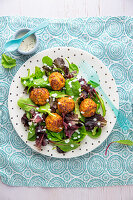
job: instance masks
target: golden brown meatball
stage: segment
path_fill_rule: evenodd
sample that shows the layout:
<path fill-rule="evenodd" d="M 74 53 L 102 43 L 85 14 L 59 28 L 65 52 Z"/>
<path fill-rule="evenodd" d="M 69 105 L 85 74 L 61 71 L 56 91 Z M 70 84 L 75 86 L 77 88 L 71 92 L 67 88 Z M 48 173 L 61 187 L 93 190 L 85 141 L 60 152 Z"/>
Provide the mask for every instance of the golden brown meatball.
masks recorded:
<path fill-rule="evenodd" d="M 65 80 L 63 76 L 61 76 L 63 75 L 57 72 L 55 72 L 51 73 L 51 75 L 49 77 L 49 82 L 53 90 L 61 90 L 65 85 Z"/>
<path fill-rule="evenodd" d="M 40 105 L 41 105 L 41 106 L 46 104 L 49 100 L 49 93 L 47 89 L 45 88 L 34 88 L 31 92 L 29 98 L 30 96 L 30 98 L 35 104 Z"/>
<path fill-rule="evenodd" d="M 47 129 L 54 132 L 61 132 L 63 129 L 63 120 L 61 116 L 56 113 L 51 113 L 54 115 L 48 115 L 45 120 L 46 126 Z"/>
<path fill-rule="evenodd" d="M 62 97 L 62 98 L 58 100 L 58 109 L 60 113 L 65 113 L 65 114 L 70 112 L 74 110 L 75 107 L 75 103 L 73 99 L 69 97 Z"/>
<path fill-rule="evenodd" d="M 86 99 L 84 99 L 81 103 L 79 109 L 80 107 L 80 110 L 81 114 L 85 117 L 90 117 L 94 115 L 96 111 L 97 105 L 92 99 L 88 98 Z"/>

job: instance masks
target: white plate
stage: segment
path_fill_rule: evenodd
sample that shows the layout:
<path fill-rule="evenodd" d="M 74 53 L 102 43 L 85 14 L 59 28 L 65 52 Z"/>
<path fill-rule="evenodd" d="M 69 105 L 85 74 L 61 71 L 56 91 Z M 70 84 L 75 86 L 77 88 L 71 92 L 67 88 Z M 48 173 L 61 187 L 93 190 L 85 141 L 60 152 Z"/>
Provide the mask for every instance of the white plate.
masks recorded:
<path fill-rule="evenodd" d="M 93 150 L 99 146 L 109 135 L 115 124 L 116 120 L 114 114 L 110 108 L 107 103 L 105 103 L 106 109 L 107 110 L 105 118 L 107 121 L 107 125 L 102 129 L 102 133 L 100 137 L 96 139 L 93 139 L 88 136 L 86 136 L 84 140 L 81 143 L 80 147 L 72 151 L 68 152 L 64 154 L 61 154 L 56 151 L 56 149 L 53 150 L 53 146 L 50 144 L 44 147 L 43 146 L 41 151 L 38 151 L 36 147 L 35 146 L 35 142 L 27 141 L 27 132 L 21 122 L 21 117 L 23 116 L 24 112 L 23 110 L 18 107 L 17 102 L 20 97 L 27 97 L 24 93 L 23 95 L 24 88 L 21 83 L 20 78 L 26 76 L 27 76 L 27 69 L 30 68 L 32 74 L 33 71 L 34 73 L 35 66 L 42 67 L 43 65 L 42 60 L 43 56 L 48 56 L 54 59 L 58 57 L 67 58 L 70 60 L 68 61 L 75 63 L 77 66 L 82 61 L 84 60 L 88 62 L 98 73 L 100 80 L 101 86 L 105 92 L 113 102 L 118 109 L 119 105 L 119 98 L 117 90 L 117 87 L 113 78 L 110 72 L 104 64 L 97 58 L 87 52 L 80 49 L 78 49 L 70 47 L 61 47 L 59 48 L 54 48 L 45 50 L 41 52 L 40 52 L 29 59 L 23 64 L 16 74 L 13 80 L 9 91 L 8 104 L 9 112 L 11 120 L 16 131 L 23 141 L 33 149 L 36 151 L 40 152 L 42 154 L 53 157 L 64 158 L 68 158 L 80 156 L 89 152 Z"/>

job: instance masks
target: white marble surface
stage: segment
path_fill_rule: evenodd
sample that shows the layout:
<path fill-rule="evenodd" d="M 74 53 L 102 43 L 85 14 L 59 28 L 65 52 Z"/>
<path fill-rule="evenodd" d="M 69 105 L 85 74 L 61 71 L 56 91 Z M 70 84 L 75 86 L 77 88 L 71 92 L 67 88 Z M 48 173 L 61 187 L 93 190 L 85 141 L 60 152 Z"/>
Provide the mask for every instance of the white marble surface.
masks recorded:
<path fill-rule="evenodd" d="M 68 17 L 79 17 L 100 16 L 115 16 L 126 15 L 130 16 L 133 15 L 133 0 L 0 0 L 0 16 L 11 15 L 15 15 L 39 17 L 63 18 Z M 78 200 L 133 200 L 133 186 L 120 186 L 112 187 L 90 188 L 64 188 L 66 189 L 60 188 L 37 188 L 15 187 L 10 187 L 5 185 L 0 182 L 0 200 L 42 200 L 46 199 L 51 200 L 67 200 L 65 199 L 73 200 L 71 199 Z"/>

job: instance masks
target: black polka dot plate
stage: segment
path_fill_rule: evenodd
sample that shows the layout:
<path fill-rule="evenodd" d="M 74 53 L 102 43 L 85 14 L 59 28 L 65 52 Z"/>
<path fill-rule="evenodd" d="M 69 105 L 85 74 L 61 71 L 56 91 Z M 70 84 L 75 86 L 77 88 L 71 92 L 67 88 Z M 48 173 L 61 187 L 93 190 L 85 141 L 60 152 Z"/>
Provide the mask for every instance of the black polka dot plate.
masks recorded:
<path fill-rule="evenodd" d="M 56 151 L 51 144 L 43 147 L 41 152 L 35 146 L 35 142 L 27 141 L 27 131 L 21 122 L 21 118 L 24 113 L 24 111 L 18 107 L 17 102 L 20 97 L 28 97 L 28 95 L 24 94 L 24 88 L 20 82 L 21 77 L 27 76 L 27 69 L 30 68 L 31 72 L 34 72 L 35 66 L 41 67 L 43 66 L 42 59 L 44 56 L 48 56 L 54 59 L 58 57 L 67 58 L 71 62 L 75 63 L 77 66 L 84 60 L 96 70 L 100 79 L 100 83 L 102 88 L 112 101 L 117 108 L 119 107 L 119 98 L 116 85 L 114 80 L 110 72 L 107 68 L 99 59 L 85 51 L 76 48 L 70 47 L 57 47 L 48 49 L 38 53 L 26 61 L 21 67 L 16 74 L 13 80 L 9 91 L 8 104 L 9 112 L 12 123 L 16 131 L 23 141 L 33 149 L 45 155 L 53 157 L 64 158 L 68 158 L 80 156 L 85 154 L 95 149 L 108 137 L 112 130 L 114 126 L 116 121 L 116 117 L 111 109 L 105 100 L 106 111 L 107 109 L 105 118 L 107 121 L 107 125 L 102 129 L 102 133 L 100 137 L 96 139 L 93 139 L 88 136 L 82 141 L 80 147 L 72 151 L 68 152 L 64 154 L 61 154 Z M 82 68 L 80 68 L 80 72 L 79 76 L 83 76 L 82 72 Z"/>

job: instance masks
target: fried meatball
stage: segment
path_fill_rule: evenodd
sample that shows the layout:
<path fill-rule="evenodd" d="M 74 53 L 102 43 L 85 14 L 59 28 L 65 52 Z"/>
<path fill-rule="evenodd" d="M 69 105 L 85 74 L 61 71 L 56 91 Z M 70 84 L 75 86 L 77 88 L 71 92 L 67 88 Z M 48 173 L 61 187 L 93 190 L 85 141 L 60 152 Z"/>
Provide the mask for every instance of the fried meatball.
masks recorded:
<path fill-rule="evenodd" d="M 61 90 L 65 85 L 65 80 L 61 73 L 55 72 L 51 73 L 51 75 L 49 77 L 49 82 L 53 90 Z"/>
<path fill-rule="evenodd" d="M 84 117 L 90 117 L 94 115 L 96 111 L 97 105 L 92 99 L 88 98 L 84 99 L 81 103 L 79 108 L 81 113 Z"/>
<path fill-rule="evenodd" d="M 46 104 L 49 100 L 49 93 L 47 89 L 45 88 L 34 88 L 31 92 L 29 97 L 30 97 L 31 100 L 36 104 L 42 106 Z"/>
<path fill-rule="evenodd" d="M 45 120 L 46 126 L 47 129 L 54 132 L 61 132 L 63 129 L 63 120 L 61 116 L 56 113 L 51 113 L 54 115 L 48 115 Z"/>
<path fill-rule="evenodd" d="M 70 112 L 74 110 L 75 107 L 75 103 L 73 99 L 69 97 L 62 97 L 62 98 L 58 100 L 58 109 L 60 113 L 65 113 L 65 114 Z"/>

